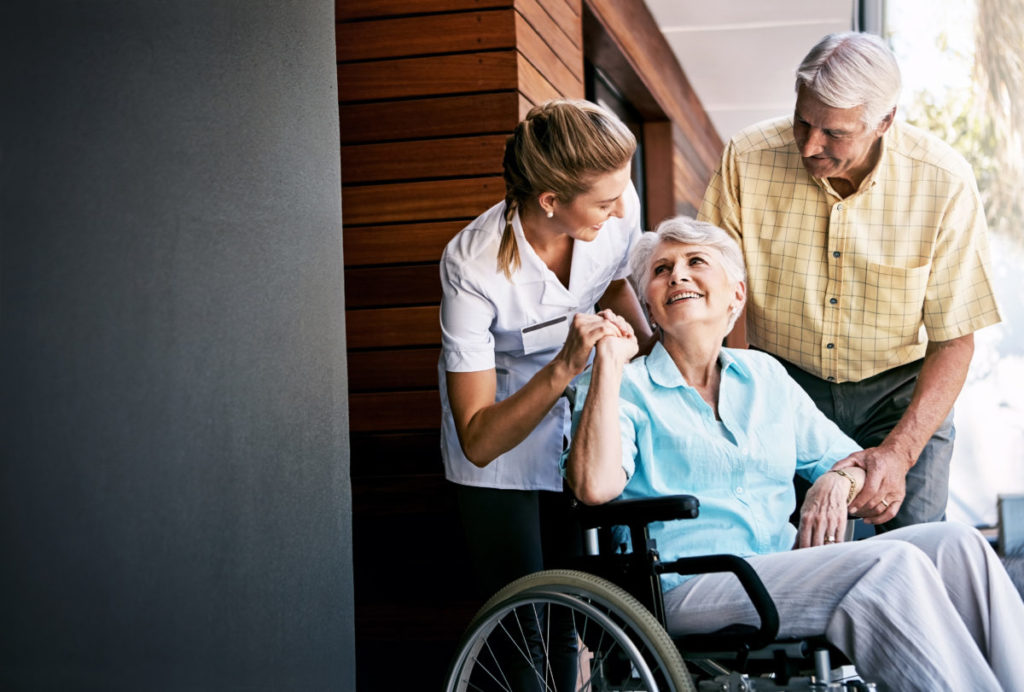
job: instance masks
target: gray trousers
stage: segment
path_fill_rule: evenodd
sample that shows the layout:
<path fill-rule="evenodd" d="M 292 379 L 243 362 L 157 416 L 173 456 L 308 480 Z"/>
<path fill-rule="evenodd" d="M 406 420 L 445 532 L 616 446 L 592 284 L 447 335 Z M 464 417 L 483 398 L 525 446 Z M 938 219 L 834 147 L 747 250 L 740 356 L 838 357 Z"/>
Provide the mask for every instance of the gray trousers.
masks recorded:
<path fill-rule="evenodd" d="M 823 635 L 853 661 L 862 678 L 878 683 L 879 689 L 897 692 L 944 690 L 980 692 L 1005 690 L 1024 691 L 1024 604 L 995 553 L 977 530 L 954 521 L 910 526 L 863 540 L 749 558 L 778 606 L 781 638 Z M 731 623 L 758 624 L 757 616 L 736 579 L 730 574 L 707 574 L 690 579 L 664 595 L 668 628 L 672 635 L 714 631 Z"/>
<path fill-rule="evenodd" d="M 819 409 L 845 433 L 865 448 L 879 445 L 900 420 L 910 403 L 923 360 L 892 369 L 858 382 L 832 383 L 810 374 L 789 362 L 779 359 L 790 375 L 809 395 Z M 874 527 L 877 533 L 915 524 L 944 520 L 948 501 L 949 473 L 955 435 L 952 410 L 929 441 L 906 477 L 906 496 L 896 516 L 885 524 Z M 797 478 L 798 510 L 809 484 Z"/>

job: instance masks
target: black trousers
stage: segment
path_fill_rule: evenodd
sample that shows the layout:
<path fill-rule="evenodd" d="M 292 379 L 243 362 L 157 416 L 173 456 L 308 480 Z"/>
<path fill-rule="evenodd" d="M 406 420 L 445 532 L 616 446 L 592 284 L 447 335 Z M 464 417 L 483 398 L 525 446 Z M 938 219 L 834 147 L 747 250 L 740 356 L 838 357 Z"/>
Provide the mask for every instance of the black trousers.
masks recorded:
<path fill-rule="evenodd" d="M 496 489 L 457 485 L 458 505 L 481 599 L 486 599 L 513 580 L 539 570 L 565 566 L 566 559 L 580 553 L 580 536 L 569 516 L 569 495 L 559 492 Z M 556 610 L 550 623 L 541 623 L 542 628 L 550 627 L 551 639 L 550 670 L 553 674 L 555 690 L 575 690 L 577 635 L 570 620 L 559 618 Z M 513 688 L 519 690 L 543 689 L 537 672 L 544 676 L 549 667 L 545 664 L 540 632 L 532 622 L 524 621 L 509 627 L 511 632 L 522 626 L 531 642 L 533 665 L 529 667 L 509 642 L 496 641 L 496 655 L 524 664 L 519 668 L 511 667 L 504 672 L 512 679 Z M 488 680 L 473 680 L 482 689 L 488 689 Z"/>

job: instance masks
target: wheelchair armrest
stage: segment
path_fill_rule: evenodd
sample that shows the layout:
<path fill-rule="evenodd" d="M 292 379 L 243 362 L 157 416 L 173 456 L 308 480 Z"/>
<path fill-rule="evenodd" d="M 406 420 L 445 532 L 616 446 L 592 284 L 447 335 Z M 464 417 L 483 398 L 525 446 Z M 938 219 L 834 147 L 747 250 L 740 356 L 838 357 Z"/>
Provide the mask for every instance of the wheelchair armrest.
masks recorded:
<path fill-rule="evenodd" d="M 737 577 L 760 618 L 760 626 L 754 631 L 738 633 L 723 633 L 721 639 L 733 646 L 738 641 L 750 649 L 759 649 L 774 641 L 778 635 L 779 623 L 778 611 L 771 597 L 760 578 L 747 561 L 735 555 L 720 554 L 714 555 L 687 557 L 666 563 L 661 563 L 656 567 L 659 572 L 671 572 L 683 575 L 688 575 L 718 572 L 731 572 Z M 701 640 L 702 648 L 716 648 L 722 644 L 714 634 L 690 635 L 693 641 Z"/>
<path fill-rule="evenodd" d="M 653 498 L 619 500 L 600 505 L 591 506 L 579 504 L 573 509 L 573 515 L 584 529 L 605 526 L 618 525 L 627 526 L 639 524 L 644 525 L 657 521 L 664 521 L 695 518 L 699 515 L 699 502 L 696 497 L 689 495 L 676 495 Z"/>

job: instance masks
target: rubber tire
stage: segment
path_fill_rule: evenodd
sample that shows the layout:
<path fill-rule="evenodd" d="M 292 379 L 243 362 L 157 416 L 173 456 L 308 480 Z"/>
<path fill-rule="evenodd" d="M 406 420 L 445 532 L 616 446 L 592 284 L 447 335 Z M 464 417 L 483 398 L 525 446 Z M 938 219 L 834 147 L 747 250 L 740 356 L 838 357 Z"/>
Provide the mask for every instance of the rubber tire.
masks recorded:
<path fill-rule="evenodd" d="M 552 597 L 583 605 L 570 606 L 578 610 L 589 606 L 597 609 L 623 630 L 633 645 L 643 649 L 643 662 L 663 683 L 653 689 L 674 692 L 695 692 L 693 682 L 679 653 L 666 631 L 653 615 L 629 593 L 609 581 L 588 573 L 572 570 L 547 570 L 528 575 L 509 584 L 487 601 L 474 617 L 461 642 L 451 665 L 445 689 L 451 692 L 460 692 L 471 689 L 467 685 L 476 662 L 475 655 L 496 627 L 498 622 L 512 606 L 521 607 L 535 600 L 539 603 L 550 603 Z M 622 635 L 613 633 L 616 640 Z"/>

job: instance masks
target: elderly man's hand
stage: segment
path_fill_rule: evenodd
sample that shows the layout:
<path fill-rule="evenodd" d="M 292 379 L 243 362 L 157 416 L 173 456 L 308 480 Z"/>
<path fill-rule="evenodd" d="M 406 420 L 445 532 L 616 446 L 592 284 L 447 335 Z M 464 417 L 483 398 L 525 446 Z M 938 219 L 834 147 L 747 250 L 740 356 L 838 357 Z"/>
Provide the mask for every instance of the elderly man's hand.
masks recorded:
<path fill-rule="evenodd" d="M 855 467 L 863 468 L 867 476 L 864 486 L 850 505 L 850 513 L 862 518 L 866 524 L 882 524 L 894 518 L 898 511 L 906 494 L 906 474 L 914 460 L 906 453 L 885 445 L 862 450 L 835 464 L 836 469 Z"/>

